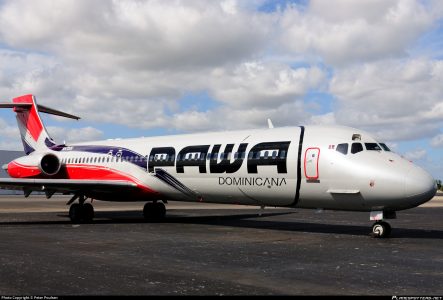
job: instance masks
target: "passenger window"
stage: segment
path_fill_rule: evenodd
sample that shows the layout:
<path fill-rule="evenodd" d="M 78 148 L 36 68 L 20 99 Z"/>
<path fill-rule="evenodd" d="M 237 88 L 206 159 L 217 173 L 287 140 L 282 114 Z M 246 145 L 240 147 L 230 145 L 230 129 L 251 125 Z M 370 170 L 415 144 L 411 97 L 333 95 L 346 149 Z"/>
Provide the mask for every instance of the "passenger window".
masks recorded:
<path fill-rule="evenodd" d="M 353 143 L 351 149 L 351 153 L 354 154 L 355 154 L 359 152 L 363 151 L 363 145 L 360 143 Z"/>
<path fill-rule="evenodd" d="M 282 159 L 284 159 L 286 156 L 286 151 L 284 150 L 283 149 L 280 153 L 280 154 L 279 158 Z"/>
<path fill-rule="evenodd" d="M 345 155 L 347 155 L 348 151 L 348 144 L 346 143 L 342 143 L 344 144 L 338 144 L 336 148 L 336 152 L 337 151 Z"/>
<path fill-rule="evenodd" d="M 376 143 L 365 143 L 365 146 L 368 151 L 382 151 L 381 147 Z"/>
<path fill-rule="evenodd" d="M 275 149 L 272 153 L 272 159 L 275 159 L 277 156 L 277 152 Z"/>
<path fill-rule="evenodd" d="M 266 150 L 264 153 L 264 158 L 267 159 L 269 154 L 268 150 L 267 152 Z"/>

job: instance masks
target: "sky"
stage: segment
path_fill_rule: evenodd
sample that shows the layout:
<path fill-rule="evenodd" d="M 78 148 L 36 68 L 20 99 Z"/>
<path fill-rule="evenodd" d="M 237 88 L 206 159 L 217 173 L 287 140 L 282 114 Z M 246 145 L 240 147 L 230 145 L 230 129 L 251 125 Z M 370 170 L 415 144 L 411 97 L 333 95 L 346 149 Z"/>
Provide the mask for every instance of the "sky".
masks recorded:
<path fill-rule="evenodd" d="M 267 127 L 267 117 L 276 127 L 319 124 L 349 126 L 365 130 L 389 144 L 392 149 L 425 168 L 437 179 L 443 179 L 443 1 L 437 0 L 327 0 L 300 1 L 234 0 L 155 0 L 151 1 L 69 0 L 0 0 L 0 101 L 10 101 L 13 97 L 33 93 L 41 104 L 82 116 L 80 122 L 43 115 L 48 132 L 57 141 L 70 143 L 90 140 Z M 22 148 L 14 115 L 7 109 L 0 112 L 0 149 L 18 150 Z"/>

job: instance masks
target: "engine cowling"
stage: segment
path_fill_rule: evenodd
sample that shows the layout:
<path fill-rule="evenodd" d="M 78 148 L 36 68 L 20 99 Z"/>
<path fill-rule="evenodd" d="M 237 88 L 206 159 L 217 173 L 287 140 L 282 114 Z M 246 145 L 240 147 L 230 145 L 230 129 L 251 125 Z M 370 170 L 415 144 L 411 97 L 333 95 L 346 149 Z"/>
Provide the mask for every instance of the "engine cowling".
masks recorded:
<path fill-rule="evenodd" d="M 57 174 L 60 170 L 61 166 L 61 163 L 59 159 L 56 155 L 48 153 L 44 155 L 41 159 L 39 164 L 39 168 L 43 174 L 47 175 L 48 176 L 53 176 Z"/>
<path fill-rule="evenodd" d="M 61 167 L 61 163 L 59 158 L 55 154 L 49 153 L 44 154 L 24 156 L 16 159 L 8 164 L 7 169 L 8 174 L 12 177 L 17 178 L 27 178 L 32 177 L 34 178 L 44 176 L 44 177 L 53 176 L 59 173 Z"/>

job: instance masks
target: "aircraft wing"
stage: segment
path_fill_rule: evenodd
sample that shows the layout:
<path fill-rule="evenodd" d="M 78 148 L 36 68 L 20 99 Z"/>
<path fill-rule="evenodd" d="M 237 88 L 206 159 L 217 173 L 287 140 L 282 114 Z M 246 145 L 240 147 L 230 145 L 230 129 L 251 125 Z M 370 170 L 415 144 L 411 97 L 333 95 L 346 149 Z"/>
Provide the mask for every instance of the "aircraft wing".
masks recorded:
<path fill-rule="evenodd" d="M 29 195 L 32 191 L 36 191 L 45 192 L 48 197 L 52 196 L 55 193 L 62 193 L 67 194 L 83 192 L 88 193 L 106 193 L 121 192 L 122 190 L 133 191 L 137 189 L 137 185 L 135 183 L 128 181 L 104 180 L 82 180 L 60 179 L 27 179 L 5 178 L 0 178 L 0 189 L 17 190 L 22 190 L 25 192 L 25 196 Z"/>

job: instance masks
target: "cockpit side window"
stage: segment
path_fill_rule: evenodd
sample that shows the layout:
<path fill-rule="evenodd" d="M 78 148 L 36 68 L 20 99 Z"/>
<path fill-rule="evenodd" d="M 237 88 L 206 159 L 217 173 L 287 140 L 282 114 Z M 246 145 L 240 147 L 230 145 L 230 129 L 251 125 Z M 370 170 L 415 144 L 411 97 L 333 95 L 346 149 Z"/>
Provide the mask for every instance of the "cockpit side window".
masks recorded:
<path fill-rule="evenodd" d="M 376 143 L 365 143 L 365 146 L 368 151 L 382 151 L 382 148 Z"/>
<path fill-rule="evenodd" d="M 359 152 L 363 151 L 363 145 L 360 143 L 353 143 L 351 147 L 351 153 L 354 154 L 358 153 Z"/>
<path fill-rule="evenodd" d="M 336 152 L 337 151 L 345 155 L 347 155 L 348 151 L 348 144 L 346 143 L 342 143 L 344 144 L 338 144 L 336 148 Z"/>
<path fill-rule="evenodd" d="M 384 143 L 380 143 L 380 145 L 383 149 L 384 150 L 390 152 L 391 151 L 389 147 Z"/>

